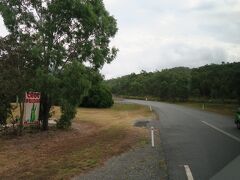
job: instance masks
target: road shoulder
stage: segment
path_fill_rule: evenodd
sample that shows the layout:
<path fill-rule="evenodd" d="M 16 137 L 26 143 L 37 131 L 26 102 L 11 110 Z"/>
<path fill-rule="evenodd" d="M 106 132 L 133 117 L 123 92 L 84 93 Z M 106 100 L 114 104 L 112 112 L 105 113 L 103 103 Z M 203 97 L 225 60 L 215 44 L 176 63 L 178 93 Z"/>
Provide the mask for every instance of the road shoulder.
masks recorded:
<path fill-rule="evenodd" d="M 142 179 L 152 179 L 150 180 L 159 179 L 168 179 L 167 172 L 167 167 L 165 161 L 164 154 L 162 148 L 158 129 L 155 130 L 155 144 L 156 144 L 154 148 L 151 147 L 151 142 L 141 147 L 136 148 L 119 156 L 114 157 L 107 161 L 103 167 L 94 170 L 87 174 L 84 174 L 78 177 L 72 178 L 75 180 L 83 180 L 81 179 L 87 180 L 100 179 L 109 180 L 113 180 L 120 179 L 118 180 L 127 179 L 137 180 Z M 150 129 L 149 131 L 149 138 L 150 136 Z"/>

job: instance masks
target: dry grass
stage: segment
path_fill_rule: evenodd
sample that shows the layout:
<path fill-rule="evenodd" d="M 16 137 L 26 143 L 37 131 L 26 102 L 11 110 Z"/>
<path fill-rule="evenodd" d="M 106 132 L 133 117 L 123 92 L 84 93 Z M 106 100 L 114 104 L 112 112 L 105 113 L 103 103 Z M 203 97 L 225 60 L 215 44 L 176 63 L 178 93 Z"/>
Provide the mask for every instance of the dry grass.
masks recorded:
<path fill-rule="evenodd" d="M 26 134 L 21 137 L 9 139 L 4 138 L 0 138 L 0 175 L 1 179 L 68 179 L 74 176 L 88 171 L 102 164 L 105 160 L 128 150 L 138 144 L 146 141 L 147 131 L 146 129 L 138 128 L 131 126 L 134 120 L 146 117 L 153 117 L 153 114 L 146 107 L 135 105 L 124 105 L 116 104 L 112 109 L 78 109 L 77 115 L 73 124 L 73 129 L 66 131 L 61 131 L 53 129 L 48 132 L 42 132 L 31 134 Z M 54 115 L 56 118 L 60 116 L 60 111 L 58 107 L 54 107 Z"/>
<path fill-rule="evenodd" d="M 239 107 L 235 104 L 221 104 L 209 103 L 205 103 L 204 106 L 205 104 L 205 109 L 203 110 L 216 113 L 232 117 L 234 117 L 237 109 Z M 183 105 L 189 107 L 191 107 L 197 109 L 202 110 L 202 106 L 203 104 L 201 103 L 192 103 L 189 102 L 185 103 L 178 103 L 179 105 Z"/>

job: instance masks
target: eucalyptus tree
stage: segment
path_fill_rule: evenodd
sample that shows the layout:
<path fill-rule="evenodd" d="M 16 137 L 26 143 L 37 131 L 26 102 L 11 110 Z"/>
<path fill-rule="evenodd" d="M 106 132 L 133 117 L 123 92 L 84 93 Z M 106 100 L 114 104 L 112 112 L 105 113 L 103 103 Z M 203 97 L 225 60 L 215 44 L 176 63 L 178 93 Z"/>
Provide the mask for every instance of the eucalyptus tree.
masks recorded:
<path fill-rule="evenodd" d="M 12 43 L 17 43 L 23 48 L 24 46 L 24 52 L 17 53 L 24 53 L 25 58 L 24 61 L 25 66 L 29 66 L 33 75 L 27 77 L 33 81 L 36 76 L 43 76 L 36 79 L 44 79 L 47 81 L 39 80 L 37 88 L 32 87 L 32 89 L 41 89 L 42 105 L 40 114 L 43 121 L 43 129 L 47 129 L 47 125 L 48 114 L 54 100 L 55 96 L 59 94 L 56 90 L 56 86 L 52 84 L 57 82 L 54 78 L 58 76 L 65 69 L 66 65 L 70 64 L 74 61 L 87 65 L 92 69 L 97 70 L 102 67 L 105 63 L 110 63 L 115 57 L 117 53 L 117 49 L 109 45 L 111 40 L 115 35 L 117 31 L 117 24 L 115 18 L 108 13 L 102 0 L 0 0 L 0 12 L 4 20 L 5 25 L 9 31 L 9 35 L 13 39 Z M 68 99 L 70 95 L 62 98 Z M 25 91 L 30 89 L 26 86 Z"/>

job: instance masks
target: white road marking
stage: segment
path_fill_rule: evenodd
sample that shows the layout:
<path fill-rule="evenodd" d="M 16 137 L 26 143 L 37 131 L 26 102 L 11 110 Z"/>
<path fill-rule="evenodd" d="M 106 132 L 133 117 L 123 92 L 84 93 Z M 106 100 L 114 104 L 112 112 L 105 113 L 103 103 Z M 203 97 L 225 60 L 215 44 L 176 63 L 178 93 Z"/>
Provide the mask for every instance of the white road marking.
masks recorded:
<path fill-rule="evenodd" d="M 194 180 L 193 175 L 192 175 L 190 167 L 188 165 L 184 165 L 185 170 L 187 177 L 188 180 Z"/>
<path fill-rule="evenodd" d="M 240 138 L 236 137 L 237 136 L 231 135 L 231 134 L 224 131 L 208 123 L 204 121 L 201 122 L 208 126 L 216 130 L 229 137 L 239 142 L 240 144 Z"/>

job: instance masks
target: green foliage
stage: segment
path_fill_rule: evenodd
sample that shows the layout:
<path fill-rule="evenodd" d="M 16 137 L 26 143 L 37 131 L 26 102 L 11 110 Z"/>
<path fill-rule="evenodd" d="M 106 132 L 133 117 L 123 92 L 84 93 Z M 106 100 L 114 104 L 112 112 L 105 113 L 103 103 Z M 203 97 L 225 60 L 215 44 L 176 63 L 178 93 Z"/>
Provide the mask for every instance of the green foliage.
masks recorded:
<path fill-rule="evenodd" d="M 5 90 L 3 94 L 9 97 L 17 95 L 20 97 L 20 101 L 23 102 L 24 92 L 29 91 L 41 91 L 41 100 L 40 117 L 43 121 L 43 129 L 46 130 L 49 115 L 49 111 L 53 103 L 65 101 L 74 107 L 81 102 L 82 97 L 86 95 L 91 82 L 95 81 L 94 76 L 86 77 L 92 75 L 106 63 L 110 63 L 115 57 L 117 53 L 117 49 L 109 46 L 110 39 L 114 37 L 117 31 L 117 23 L 113 16 L 109 15 L 102 0 L 92 0 L 88 1 L 82 0 L 56 0 L 50 1 L 36 0 L 32 1 L 26 0 L 0 0 L 0 13 L 10 34 L 6 37 L 0 39 L 0 65 L 3 63 L 6 70 L 6 78 L 0 78 L 1 85 L 7 86 L 3 89 L 11 89 L 12 94 L 7 94 Z M 89 63 L 91 68 L 85 68 L 83 64 Z M 77 67 L 70 67 L 72 64 L 77 65 Z"/>
<path fill-rule="evenodd" d="M 161 100 L 180 101 L 186 101 L 189 97 L 203 99 L 201 98 L 214 99 L 218 99 L 222 101 L 226 99 L 231 99 L 240 101 L 240 63 L 229 63 L 218 65 L 214 64 L 192 69 L 182 67 L 164 70 L 151 73 L 143 72 L 137 75 L 136 74 L 132 74 L 115 79 L 110 80 L 106 82 L 111 89 L 113 93 L 117 95 L 134 96 L 147 96 L 160 98 Z"/>
<path fill-rule="evenodd" d="M 0 95 L 0 125 L 5 125 L 8 117 L 11 115 L 11 105 L 9 99 L 7 99 L 7 97 L 1 94 Z"/>
<path fill-rule="evenodd" d="M 187 68 L 179 67 L 180 68 L 175 68 L 167 70 L 159 71 L 152 73 L 147 73 L 143 71 L 139 75 L 133 74 L 119 78 L 110 80 L 106 82 L 111 89 L 114 94 L 118 95 L 137 96 L 149 96 L 158 97 L 164 100 L 173 100 L 171 101 L 180 100 L 186 100 L 188 97 L 191 70 Z"/>
<path fill-rule="evenodd" d="M 57 123 L 57 127 L 60 129 L 66 129 L 70 127 L 71 125 L 71 120 L 75 117 L 76 111 L 76 110 L 75 106 L 72 105 L 66 101 L 64 101 L 61 103 L 61 107 L 62 115 L 60 119 Z"/>
<path fill-rule="evenodd" d="M 48 95 L 51 97 L 55 96 L 57 97 L 56 91 L 58 91 L 60 90 L 60 86 L 61 80 L 58 76 L 58 74 L 50 73 L 46 70 L 39 68 L 36 71 L 36 76 L 33 81 L 32 84 L 34 88 L 33 90 L 40 92 L 48 92 Z"/>
<path fill-rule="evenodd" d="M 116 55 L 118 49 L 109 47 L 110 38 L 114 37 L 117 31 L 116 21 L 106 10 L 102 0 L 93 0 L 89 1 L 81 0 L 65 0 L 49 1 L 37 0 L 31 1 L 25 0 L 21 1 L 11 0 L 1 0 L 0 5 L 0 12 L 3 17 L 6 26 L 11 34 L 25 47 L 29 55 L 33 55 L 37 59 L 39 64 L 44 67 L 52 70 L 56 70 L 60 67 L 64 66 L 67 62 L 71 62 L 76 59 L 80 62 L 89 62 L 97 69 L 103 66 L 105 62 L 110 63 Z M 26 60 L 31 61 L 31 59 Z"/>
<path fill-rule="evenodd" d="M 72 64 L 68 64 L 64 69 L 59 75 L 59 79 L 60 81 L 58 98 L 60 101 L 62 115 L 60 119 L 57 124 L 57 127 L 61 129 L 66 129 L 70 127 L 71 126 L 71 122 L 74 117 L 76 113 L 76 107 L 81 103 L 83 98 L 87 93 L 89 90 L 91 86 L 91 79 L 92 77 L 91 70 L 87 68 L 83 65 L 80 63 L 76 61 L 75 60 Z"/>
<path fill-rule="evenodd" d="M 23 81 L 23 79 L 21 75 L 24 75 L 20 69 L 21 67 L 27 68 L 26 66 L 24 67 L 24 63 L 21 62 L 23 61 L 17 61 L 16 56 L 15 52 L 11 50 L 17 48 L 19 51 L 23 49 L 18 48 L 18 47 L 17 43 L 12 45 L 12 46 L 9 44 L 13 42 L 10 36 L 7 38 L 0 38 L 0 91 L 0 124 L 5 124 L 8 117 L 11 116 L 11 107 L 12 109 L 11 102 L 16 99 L 16 94 L 21 94 L 22 92 L 22 86 L 26 85 L 27 86 Z M 10 52 L 7 55 L 6 52 Z"/>
<path fill-rule="evenodd" d="M 20 98 L 25 95 L 24 94 L 24 90 L 25 88 L 29 88 L 31 83 L 30 79 L 27 80 L 27 77 L 31 77 L 33 73 L 31 73 L 34 68 L 31 63 L 30 63 L 24 60 L 28 58 L 32 60 L 33 60 L 33 57 L 27 55 L 26 49 L 19 43 L 15 41 L 16 39 L 12 36 L 8 36 L 4 38 L 0 38 L 0 82 L 1 86 L 0 89 L 0 93 L 9 98 L 15 98 L 17 94 Z"/>
<path fill-rule="evenodd" d="M 60 88 L 59 94 L 61 99 L 63 99 L 67 100 L 70 104 L 74 106 L 78 106 L 81 102 L 83 97 L 87 94 L 91 86 L 91 81 L 90 77 L 91 75 L 90 70 L 85 67 L 85 66 L 78 62 L 75 61 L 71 64 L 67 65 L 59 77 L 61 79 Z"/>
<path fill-rule="evenodd" d="M 239 91 L 240 87 L 239 74 L 240 76 L 240 63 L 226 63 L 228 64 L 215 65 L 217 64 L 207 65 L 199 68 L 195 68 L 192 70 L 191 85 L 191 91 L 192 95 L 199 95 L 196 97 L 203 97 L 215 99 L 220 99 L 223 101 L 226 99 L 239 99 L 240 95 Z"/>
<path fill-rule="evenodd" d="M 63 129 L 69 128 L 71 125 L 71 121 L 74 117 L 76 112 L 76 107 L 81 103 L 82 99 L 87 93 L 89 89 L 91 84 L 90 77 L 90 70 L 80 63 L 76 61 L 75 61 L 71 64 L 66 65 L 65 69 L 59 74 L 60 86 L 59 84 L 58 98 L 60 101 L 61 108 L 62 112 L 62 115 L 60 119 L 57 124 L 57 127 Z"/>
<path fill-rule="evenodd" d="M 103 85 L 102 84 L 98 84 L 98 85 L 93 86 L 90 90 L 87 96 L 84 97 L 82 102 L 81 105 L 82 107 L 86 107 L 103 108 L 107 108 L 112 106 L 114 102 L 113 103 L 112 95 L 109 89 Z"/>
<path fill-rule="evenodd" d="M 80 102 L 80 106 L 86 107 L 105 108 L 111 107 L 113 105 L 113 101 L 111 92 L 110 91 L 103 83 L 103 78 L 99 72 L 94 70 L 93 71 L 89 71 L 89 77 L 92 84 L 92 85 L 89 91 L 84 97 L 82 102 Z"/>

